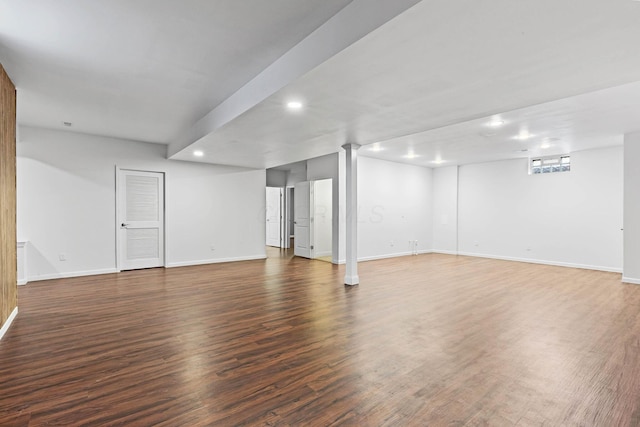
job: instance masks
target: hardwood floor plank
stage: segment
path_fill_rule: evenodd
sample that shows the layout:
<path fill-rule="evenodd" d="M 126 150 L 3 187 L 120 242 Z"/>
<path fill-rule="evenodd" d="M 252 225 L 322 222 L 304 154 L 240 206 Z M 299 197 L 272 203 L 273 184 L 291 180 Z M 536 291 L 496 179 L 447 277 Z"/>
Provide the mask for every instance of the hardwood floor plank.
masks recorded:
<path fill-rule="evenodd" d="M 178 268 L 131 271 L 118 274 L 36 282 L 20 288 L 20 314 L 0 344 L 0 425 L 33 426 L 57 425 L 264 426 L 415 426 L 496 425 L 631 426 L 640 424 L 640 286 L 620 284 L 620 274 L 485 259 L 432 254 L 360 263 L 361 286 L 344 287 L 342 266 L 300 259 L 275 249 L 266 260 Z"/>

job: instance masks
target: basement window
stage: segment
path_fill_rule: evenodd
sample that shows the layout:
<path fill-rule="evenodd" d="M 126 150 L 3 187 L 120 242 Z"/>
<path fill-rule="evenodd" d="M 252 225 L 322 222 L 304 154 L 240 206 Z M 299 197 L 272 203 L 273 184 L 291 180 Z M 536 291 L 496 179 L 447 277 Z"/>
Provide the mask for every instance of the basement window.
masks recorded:
<path fill-rule="evenodd" d="M 567 172 L 571 170 L 570 155 L 563 155 L 561 156 L 554 156 L 535 158 L 531 159 L 530 164 L 530 174 L 545 174 L 559 172 Z"/>

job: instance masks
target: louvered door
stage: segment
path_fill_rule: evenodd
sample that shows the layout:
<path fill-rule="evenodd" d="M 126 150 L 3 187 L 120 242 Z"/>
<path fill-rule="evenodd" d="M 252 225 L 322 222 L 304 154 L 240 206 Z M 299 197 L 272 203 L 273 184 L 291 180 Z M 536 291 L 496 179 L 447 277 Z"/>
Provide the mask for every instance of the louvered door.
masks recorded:
<path fill-rule="evenodd" d="M 119 266 L 120 270 L 128 270 L 164 266 L 164 173 L 128 170 L 120 169 L 119 174 L 118 201 L 118 227 Z"/>

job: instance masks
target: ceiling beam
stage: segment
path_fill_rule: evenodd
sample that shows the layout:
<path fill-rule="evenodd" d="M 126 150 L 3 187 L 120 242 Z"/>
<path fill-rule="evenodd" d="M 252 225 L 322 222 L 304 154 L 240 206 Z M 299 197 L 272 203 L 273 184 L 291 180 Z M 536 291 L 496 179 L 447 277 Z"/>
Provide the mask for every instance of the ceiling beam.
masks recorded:
<path fill-rule="evenodd" d="M 223 102 L 212 110 L 174 140 L 168 147 L 168 157 L 172 158 L 196 142 L 217 130 L 294 81 L 419 2 L 420 0 L 355 0 L 338 13 Z"/>

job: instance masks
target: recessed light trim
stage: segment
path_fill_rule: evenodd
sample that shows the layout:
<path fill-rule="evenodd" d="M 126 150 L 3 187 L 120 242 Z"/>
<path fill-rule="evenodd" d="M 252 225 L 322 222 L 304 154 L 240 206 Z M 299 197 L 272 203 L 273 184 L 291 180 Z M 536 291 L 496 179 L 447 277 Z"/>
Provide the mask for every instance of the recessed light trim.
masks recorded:
<path fill-rule="evenodd" d="M 204 152 L 201 150 L 195 150 L 193 153 L 194 156 L 197 157 L 202 157 L 204 156 Z"/>
<path fill-rule="evenodd" d="M 523 131 L 514 137 L 514 139 L 524 141 L 528 140 L 534 137 L 536 135 L 532 134 L 531 134 L 527 131 Z"/>
<path fill-rule="evenodd" d="M 377 152 L 384 151 L 384 148 L 381 147 L 379 143 L 374 143 L 369 149 L 370 151 Z"/>
<path fill-rule="evenodd" d="M 303 108 L 303 104 L 301 101 L 291 100 L 293 101 L 288 101 L 286 105 L 287 109 L 291 110 L 292 111 L 298 111 L 302 109 Z"/>
<path fill-rule="evenodd" d="M 498 118 L 494 118 L 486 124 L 488 125 L 486 126 L 493 128 L 498 128 L 504 125 L 505 124 L 504 120 Z"/>

